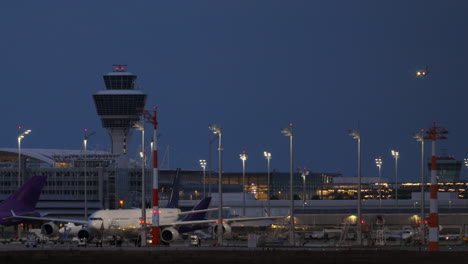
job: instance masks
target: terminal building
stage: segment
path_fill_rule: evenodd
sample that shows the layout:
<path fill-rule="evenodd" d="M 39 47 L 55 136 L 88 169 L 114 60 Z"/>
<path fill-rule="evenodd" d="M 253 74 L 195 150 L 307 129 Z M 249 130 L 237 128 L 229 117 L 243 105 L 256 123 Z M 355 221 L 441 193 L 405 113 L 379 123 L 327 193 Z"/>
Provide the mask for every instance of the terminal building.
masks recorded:
<path fill-rule="evenodd" d="M 0 149 L 0 200 L 4 199 L 18 188 L 19 164 L 25 181 L 34 175 L 47 175 L 48 179 L 42 193 L 39 208 L 52 214 L 71 216 L 82 216 L 84 204 L 84 175 L 86 166 L 87 199 L 90 213 L 99 209 L 131 208 L 141 206 L 141 165 L 131 159 L 126 168 L 118 167 L 119 155 L 101 151 L 88 151 L 85 157 L 83 150 L 45 149 L 21 149 L 22 162 L 18 163 L 18 149 Z M 311 205 L 328 200 L 336 201 L 357 199 L 357 177 L 344 177 L 337 173 L 311 173 L 304 179 L 298 171 L 293 176 L 293 196 L 300 209 L 303 202 Z M 229 193 L 239 202 L 243 188 L 252 201 L 268 201 L 267 193 L 270 188 L 270 202 L 277 203 L 290 199 L 289 173 L 273 171 L 270 174 L 270 186 L 268 186 L 268 172 L 245 172 L 245 186 L 242 186 L 242 172 L 225 172 L 222 179 L 223 193 Z M 173 179 L 177 173 L 180 177 L 180 198 L 187 201 L 186 207 L 205 196 L 217 194 L 218 172 L 207 171 L 203 180 L 203 170 L 159 170 L 159 184 L 161 205 L 164 205 L 171 192 Z M 361 198 L 368 203 L 381 200 L 390 201 L 396 200 L 394 196 L 397 186 L 400 201 L 409 201 L 415 198 L 413 194 L 421 191 L 421 184 L 417 182 L 399 183 L 398 186 L 384 179 L 380 184 L 377 177 L 362 177 Z M 467 182 L 439 182 L 439 193 L 450 193 L 451 200 L 467 200 L 468 194 Z M 145 170 L 147 204 L 151 205 L 152 167 Z M 424 189 L 427 195 L 430 186 L 427 182 Z M 236 199 L 234 193 L 238 194 Z"/>
<path fill-rule="evenodd" d="M 84 219 L 84 175 L 86 162 L 87 188 L 87 210 L 89 214 L 99 209 L 133 208 L 141 207 L 141 180 L 142 170 L 140 165 L 130 159 L 128 168 L 118 168 L 118 155 L 106 152 L 90 151 L 86 156 L 79 150 L 22 149 L 21 168 L 25 181 L 34 175 L 47 175 L 48 178 L 36 210 L 53 217 Z M 305 183 L 300 173 L 294 173 L 294 211 L 297 227 L 304 231 L 334 227 L 338 227 L 351 233 L 355 232 L 356 226 L 351 224 L 356 220 L 357 190 L 356 177 L 344 177 L 336 173 L 322 173 L 310 174 Z M 382 219 L 391 230 L 402 230 L 406 228 L 415 228 L 419 222 L 424 220 L 421 216 L 421 183 L 403 183 L 396 185 L 386 181 L 379 183 L 372 177 L 362 177 L 362 218 L 370 232 L 376 228 L 380 228 Z M 268 183 L 267 172 L 246 173 L 246 185 L 242 187 L 242 172 L 234 173 L 223 173 L 223 207 L 229 207 L 223 211 L 224 217 L 242 216 L 243 208 L 242 191 L 246 190 L 246 216 L 264 216 L 267 208 L 271 215 L 288 216 L 290 212 L 289 173 L 272 171 L 270 181 L 270 200 L 268 201 Z M 189 210 L 205 195 L 213 196 L 212 207 L 217 208 L 217 172 L 205 173 L 200 170 L 159 170 L 160 206 L 165 205 L 173 188 L 173 179 L 178 174 L 180 178 L 180 207 L 184 210 Z M 440 224 L 445 227 L 445 233 L 468 234 L 467 182 L 446 182 L 439 184 L 439 206 Z M 18 188 L 18 149 L 0 149 L 0 201 L 5 199 Z M 146 178 L 146 197 L 151 197 L 152 167 L 145 170 Z M 429 184 L 425 184 L 425 219 L 429 211 Z M 395 199 L 394 193 L 398 186 L 399 199 Z M 275 227 L 285 229 L 288 225 L 275 225 Z M 151 202 L 148 198 L 146 204 L 151 207 Z"/>

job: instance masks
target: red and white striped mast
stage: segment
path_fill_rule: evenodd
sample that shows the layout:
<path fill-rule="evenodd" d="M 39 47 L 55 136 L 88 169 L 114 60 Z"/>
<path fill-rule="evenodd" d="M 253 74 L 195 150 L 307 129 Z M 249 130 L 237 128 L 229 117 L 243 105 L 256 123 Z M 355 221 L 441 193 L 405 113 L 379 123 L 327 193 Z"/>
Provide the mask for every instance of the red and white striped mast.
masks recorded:
<path fill-rule="evenodd" d="M 437 161 L 435 144 L 436 140 L 445 139 L 447 138 L 444 135 L 448 133 L 445 128 L 436 126 L 436 121 L 430 130 L 426 131 L 427 135 L 424 139 L 432 140 L 432 147 L 431 170 L 430 200 L 430 209 L 428 225 L 429 225 L 429 251 L 439 251 L 439 226 L 438 203 L 437 204 L 438 196 L 437 170 Z"/>
<path fill-rule="evenodd" d="M 157 107 L 153 107 L 154 110 L 152 111 L 145 110 L 143 113 L 144 117 L 148 123 L 153 123 L 153 149 L 152 147 L 153 155 L 153 179 L 152 200 L 153 206 L 152 211 L 152 245 L 160 245 L 160 226 L 159 215 L 160 211 L 159 208 L 158 171 L 158 166 L 157 143 L 157 115 L 156 111 Z"/>

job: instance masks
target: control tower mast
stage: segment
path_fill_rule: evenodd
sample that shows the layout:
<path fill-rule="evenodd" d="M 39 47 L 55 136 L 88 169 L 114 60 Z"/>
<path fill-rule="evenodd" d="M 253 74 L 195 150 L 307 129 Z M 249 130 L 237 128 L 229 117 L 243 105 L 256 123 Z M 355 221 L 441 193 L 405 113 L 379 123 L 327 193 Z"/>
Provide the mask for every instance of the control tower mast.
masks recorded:
<path fill-rule="evenodd" d="M 96 106 L 97 112 L 101 119 L 103 128 L 106 128 L 110 136 L 112 147 L 111 152 L 114 154 L 127 154 L 127 145 L 135 122 L 138 121 L 144 109 L 147 95 L 141 91 L 136 89 L 135 84 L 137 75 L 125 71 L 126 65 L 114 65 L 114 71 L 103 76 L 106 88 L 93 95 L 94 101 Z"/>

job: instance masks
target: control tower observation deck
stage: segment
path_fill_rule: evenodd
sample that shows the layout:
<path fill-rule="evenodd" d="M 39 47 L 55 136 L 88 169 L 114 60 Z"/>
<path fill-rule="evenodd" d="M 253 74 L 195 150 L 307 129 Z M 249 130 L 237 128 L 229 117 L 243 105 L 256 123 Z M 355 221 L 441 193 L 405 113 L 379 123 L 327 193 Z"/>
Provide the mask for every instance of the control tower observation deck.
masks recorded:
<path fill-rule="evenodd" d="M 136 89 L 135 84 L 137 75 L 125 71 L 125 65 L 113 65 L 117 67 L 113 71 L 103 76 L 106 88 L 93 95 L 94 101 L 96 106 L 97 112 L 101 119 L 103 128 L 106 128 L 110 136 L 112 147 L 111 152 L 114 154 L 127 154 L 127 142 L 129 142 L 130 136 L 134 126 L 134 123 L 138 121 L 144 109 L 147 96 L 141 91 Z"/>

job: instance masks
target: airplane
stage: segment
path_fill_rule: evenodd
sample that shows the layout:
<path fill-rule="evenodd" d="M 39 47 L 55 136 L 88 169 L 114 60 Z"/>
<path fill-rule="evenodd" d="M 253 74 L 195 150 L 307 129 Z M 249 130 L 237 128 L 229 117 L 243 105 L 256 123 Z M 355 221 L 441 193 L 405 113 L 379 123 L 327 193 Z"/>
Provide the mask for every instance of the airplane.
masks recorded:
<path fill-rule="evenodd" d="M 34 210 L 39 199 L 42 190 L 45 184 L 47 177 L 45 176 L 33 176 L 17 190 L 6 199 L 0 203 L 0 225 L 6 226 L 15 225 L 20 223 L 23 221 L 21 219 L 13 217 L 11 211 L 14 210 L 17 215 L 24 216 L 40 216 L 40 214 Z"/>
<path fill-rule="evenodd" d="M 42 233 L 48 236 L 58 235 L 59 227 L 55 222 L 63 222 L 68 223 L 81 224 L 81 228 L 77 233 L 78 239 L 85 239 L 91 242 L 95 236 L 119 236 L 127 238 L 138 239 L 141 228 L 141 209 L 137 208 L 135 209 L 113 209 L 99 210 L 90 215 L 87 220 L 66 219 L 19 215 L 11 209 L 11 214 L 13 218 L 46 221 L 50 221 L 42 225 L 41 229 Z M 192 210 L 183 212 L 177 207 L 178 203 L 178 176 L 176 175 L 174 182 L 174 188 L 167 207 L 159 209 L 159 225 L 161 229 L 160 235 L 162 243 L 167 245 L 180 238 L 182 234 L 206 228 L 213 227 L 213 232 L 217 233 L 217 225 L 213 225 L 219 220 L 215 219 L 204 219 L 208 211 L 217 211 L 217 208 L 209 208 L 211 197 L 204 197 Z M 246 217 L 223 219 L 223 236 L 229 237 L 231 233 L 231 223 L 236 222 L 283 218 L 285 216 L 275 216 L 271 217 Z M 146 209 L 146 222 L 149 231 L 152 225 L 152 209 Z M 182 215 L 184 218 L 179 220 Z"/>
<path fill-rule="evenodd" d="M 417 70 L 416 72 L 416 76 L 421 77 L 423 77 L 429 74 L 428 68 L 427 64 L 425 70 Z"/>
<path fill-rule="evenodd" d="M 141 229 L 140 230 L 141 209 L 113 209 L 111 210 L 99 210 L 90 215 L 87 221 L 82 220 L 64 219 L 59 219 L 43 217 L 23 216 L 15 216 L 16 218 L 25 219 L 47 221 L 51 221 L 43 225 L 41 229 L 44 234 L 49 235 L 58 234 L 58 226 L 52 221 L 68 222 L 82 225 L 81 229 L 77 232 L 78 239 L 85 239 L 90 242 L 97 236 L 101 237 L 110 236 L 120 236 L 125 238 L 138 239 Z M 212 227 L 215 234 L 217 230 L 216 219 L 205 219 L 206 212 L 219 210 L 216 208 L 208 209 L 212 197 L 205 197 L 190 211 L 183 212 L 178 208 L 160 208 L 159 215 L 161 232 L 160 237 L 163 244 L 167 245 L 179 239 L 181 234 Z M 272 217 L 245 217 L 223 219 L 223 236 L 228 237 L 231 235 L 231 224 L 235 222 L 251 221 L 255 221 L 267 219 L 271 220 L 285 216 L 274 216 Z M 146 213 L 147 217 L 146 222 L 149 230 L 152 224 L 152 209 L 146 209 Z M 180 216 L 184 216 L 183 220 L 178 220 Z"/>
<path fill-rule="evenodd" d="M 36 216 L 30 216 L 17 214 L 12 208 L 9 217 L 16 219 L 21 219 L 45 221 L 51 221 L 42 225 L 41 229 L 42 233 L 48 236 L 52 236 L 59 233 L 59 229 L 55 222 L 68 222 L 66 228 L 74 228 L 69 231 L 75 231 L 79 239 L 86 238 L 89 242 L 97 235 L 118 236 L 138 238 L 140 229 L 141 209 L 123 209 L 99 210 L 90 215 L 88 220 L 65 219 Z M 218 209 L 208 209 L 212 197 L 206 197 L 199 202 L 191 211 L 183 212 L 178 208 L 160 208 L 160 225 L 163 229 L 161 235 L 164 242 L 170 242 L 178 238 L 178 232 L 180 226 L 184 233 L 196 229 L 196 221 L 203 219 L 207 211 L 213 211 Z M 148 226 L 151 227 L 152 217 L 152 209 L 146 209 Z M 178 222 L 178 217 L 185 214 L 185 218 Z M 170 239 L 166 241 L 164 238 L 169 231 Z M 82 226 L 78 228 L 75 224 L 81 224 Z M 71 227 L 70 224 L 75 225 Z"/>

